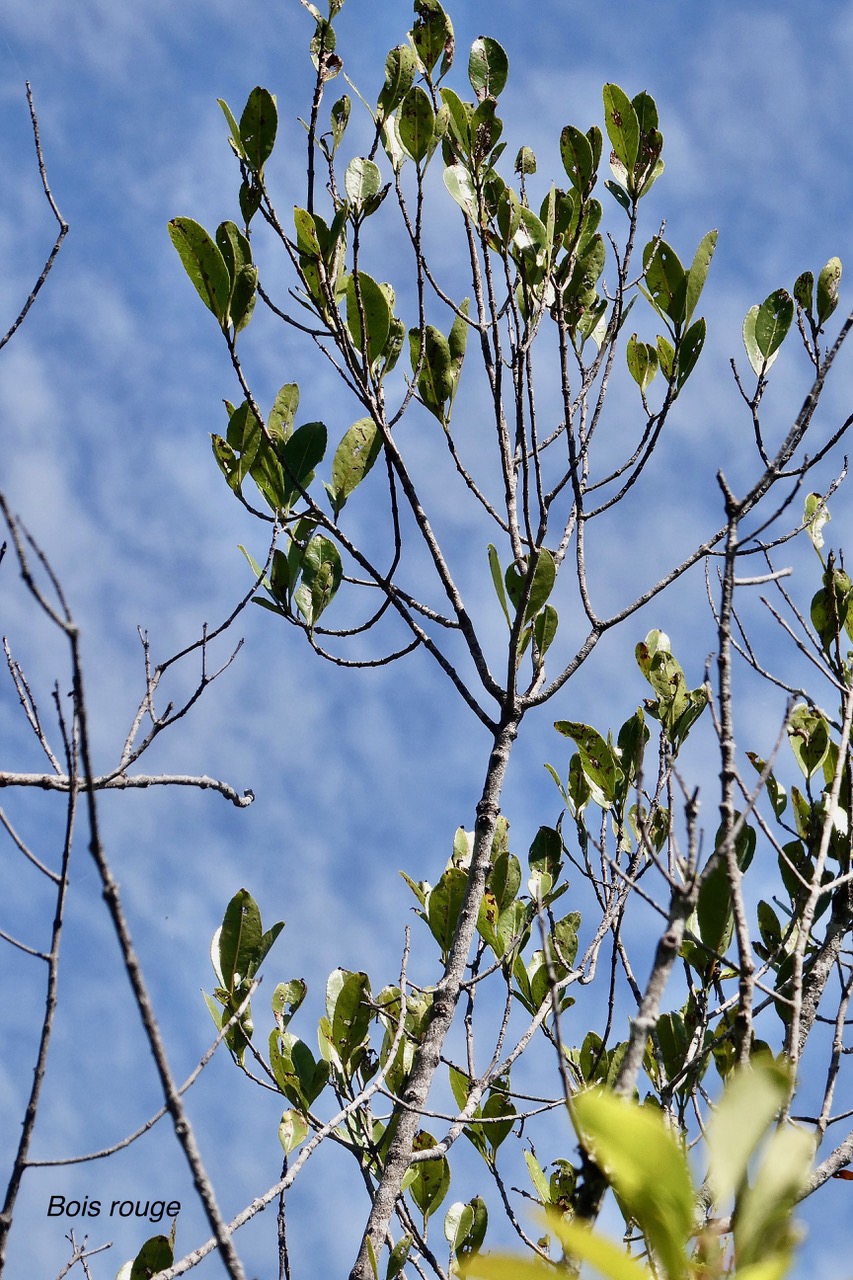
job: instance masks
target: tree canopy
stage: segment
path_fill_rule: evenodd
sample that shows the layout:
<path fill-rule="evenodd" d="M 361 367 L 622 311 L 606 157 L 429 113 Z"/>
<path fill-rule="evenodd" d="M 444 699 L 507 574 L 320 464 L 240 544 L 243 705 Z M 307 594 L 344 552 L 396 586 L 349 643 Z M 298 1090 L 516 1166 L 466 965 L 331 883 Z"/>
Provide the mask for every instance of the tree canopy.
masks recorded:
<path fill-rule="evenodd" d="M 79 628 L 51 560 L 4 500 L 9 546 L 34 612 L 67 642 L 72 710 L 55 695 L 55 727 L 12 649 L 8 677 L 48 768 L 1 774 L 4 787 L 59 792 L 66 819 L 60 854 L 45 862 L 9 822 L 11 846 L 54 888 L 53 934 L 37 946 L 4 929 L 5 945 L 44 964 L 49 978 L 33 1083 L 0 1226 L 6 1239 L 32 1154 L 60 987 L 59 959 L 77 808 L 85 815 L 96 876 L 175 1141 L 194 1183 L 205 1232 L 190 1242 L 178 1210 L 121 1274 L 181 1274 L 216 1252 L 230 1277 L 244 1276 L 239 1229 L 276 1202 L 278 1274 L 289 1278 L 311 1264 L 288 1252 L 292 1197 L 324 1158 L 346 1189 L 314 1229 L 353 1217 L 352 1280 L 379 1275 L 540 1275 L 587 1259 L 607 1275 L 783 1275 L 793 1260 L 792 1207 L 844 1171 L 853 1149 L 842 1102 L 849 962 L 853 588 L 829 522 L 846 469 L 842 443 L 852 419 L 830 393 L 853 317 L 840 320 L 841 259 L 809 261 L 747 309 L 728 369 L 709 338 L 717 230 L 683 244 L 663 222 L 667 126 L 650 91 L 605 82 L 595 119 L 562 125 L 546 165 L 541 148 L 513 138 L 510 54 L 490 35 L 458 48 L 452 15 L 435 0 L 417 0 L 373 87 L 349 77 L 341 0 L 322 13 L 303 0 L 312 86 L 295 108 L 259 85 L 238 105 L 219 99 L 234 174 L 217 224 L 177 211 L 167 234 L 223 348 L 224 409 L 209 436 L 222 494 L 244 521 L 245 591 L 222 620 L 164 660 L 142 633 L 143 678 L 124 744 L 104 765 L 95 757 Z M 302 642 L 335 681 L 366 681 L 408 664 L 432 665 L 442 680 L 431 715 L 458 707 L 474 727 L 480 774 L 463 821 L 416 845 L 401 810 L 382 869 L 362 858 L 335 879 L 340 927 L 362 930 L 362 899 L 380 900 L 399 870 L 409 899 L 383 922 L 383 951 L 334 967 L 321 990 L 307 984 L 281 930 L 311 863 L 293 848 L 278 896 L 253 891 L 254 853 L 232 827 L 242 863 L 213 876 L 222 901 L 205 998 L 219 1060 L 231 1055 L 234 1126 L 273 1094 L 280 1166 L 234 1215 L 219 1206 L 222 1169 L 198 1139 L 172 1059 L 181 1031 L 163 1034 L 100 817 L 108 792 L 193 787 L 248 810 L 255 791 L 220 777 L 147 764 L 238 655 L 228 636 L 260 605 L 281 654 Z M 681 435 L 709 381 L 729 377 L 739 444 L 720 429 L 713 471 L 686 464 Z M 505 786 L 509 770 L 531 767 L 530 741 L 550 784 L 534 824 L 519 844 Z M 685 653 L 654 614 L 704 595 L 703 613 Z M 280 659 L 253 667 L 244 706 L 281 699 Z M 609 1188 L 624 1219 L 629 1256 L 596 1227 Z M 302 727 L 283 704 L 279 747 L 298 743 Z M 301 185 L 294 208 L 279 201 L 279 167 Z M 209 874 L 189 842 L 190 879 Z M 269 394 L 268 353 L 283 372 Z M 406 723 L 402 699 L 382 712 Z"/>

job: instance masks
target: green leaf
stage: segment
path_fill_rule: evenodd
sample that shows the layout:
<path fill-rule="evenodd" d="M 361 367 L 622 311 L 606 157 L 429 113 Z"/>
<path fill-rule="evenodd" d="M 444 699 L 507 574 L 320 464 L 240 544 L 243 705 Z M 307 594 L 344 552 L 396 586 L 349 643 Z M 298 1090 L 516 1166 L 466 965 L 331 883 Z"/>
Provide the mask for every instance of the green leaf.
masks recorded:
<path fill-rule="evenodd" d="M 452 24 L 438 0 L 414 0 L 414 10 L 416 17 L 411 33 L 412 41 L 426 75 L 431 78 L 436 65 L 441 57 L 439 80 L 445 75 L 452 63 L 455 50 L 455 42 Z"/>
<path fill-rule="evenodd" d="M 829 750 L 829 727 L 823 715 L 817 710 L 801 704 L 794 709 L 790 716 L 787 728 L 789 742 L 795 758 L 807 782 L 821 766 Z"/>
<path fill-rule="evenodd" d="M 610 1280 L 651 1280 L 652 1272 L 634 1257 L 625 1252 L 624 1246 L 611 1241 L 578 1222 L 568 1220 L 564 1217 L 549 1217 L 549 1225 L 560 1241 L 567 1255 L 587 1262 L 597 1271 Z M 512 1280 L 508 1273 L 502 1278 L 496 1273 L 488 1278 L 484 1273 L 485 1280 Z M 686 1274 L 683 1263 L 681 1271 L 670 1273 L 674 1277 Z M 526 1280 L 522 1272 L 516 1280 Z"/>
<path fill-rule="evenodd" d="M 419 396 L 426 408 L 446 427 L 448 419 L 445 407 L 454 392 L 453 362 L 449 342 L 435 326 L 427 325 L 425 331 L 422 357 L 420 334 L 418 330 L 410 330 L 409 335 L 412 370 L 416 371 L 420 362 L 417 386 Z"/>
<path fill-rule="evenodd" d="M 403 1187 L 409 1191 L 426 1224 L 427 1220 L 439 1207 L 446 1196 L 450 1183 L 450 1168 L 446 1157 L 442 1156 L 438 1159 L 421 1161 L 410 1166 L 403 1182 Z M 420 1130 L 413 1141 L 413 1151 L 429 1150 L 437 1144 L 435 1138 L 425 1130 Z"/>
<path fill-rule="evenodd" d="M 294 600 L 311 630 L 321 615 L 331 602 L 342 581 L 343 571 L 340 555 L 334 543 L 321 535 L 309 540 L 302 557 L 302 582 L 294 594 Z"/>
<path fill-rule="evenodd" d="M 716 1205 L 722 1206 L 742 1188 L 753 1152 L 783 1103 L 790 1085 L 789 1071 L 784 1065 L 768 1058 L 753 1062 L 750 1068 L 735 1074 L 707 1125 L 707 1145 L 709 1160 L 708 1182 Z"/>
<path fill-rule="evenodd" d="M 417 69 L 417 57 L 410 45 L 398 45 L 388 53 L 385 63 L 385 83 L 378 99 L 379 114 L 384 118 L 391 114 L 405 97 L 413 85 Z"/>
<path fill-rule="evenodd" d="M 316 1061 L 307 1045 L 291 1033 L 274 1030 L 270 1035 L 269 1046 L 270 1055 L 269 1059 L 275 1080 L 283 1095 L 303 1113 L 307 1111 L 326 1086 L 329 1078 L 329 1063 L 323 1059 Z"/>
<path fill-rule="evenodd" d="M 322 422 L 310 422 L 302 425 L 289 436 L 279 450 L 279 457 L 286 476 L 286 488 L 282 505 L 288 510 L 300 495 L 300 490 L 306 490 L 313 480 L 315 468 L 324 457 L 327 441 L 327 430 Z"/>
<path fill-rule="evenodd" d="M 346 131 L 351 113 L 351 100 L 347 95 L 343 95 L 331 106 L 330 119 L 332 131 L 333 145 L 332 155 L 336 152 L 342 141 Z"/>
<path fill-rule="evenodd" d="M 733 1225 L 739 1275 L 743 1276 L 751 1265 L 761 1265 L 775 1251 L 790 1250 L 797 1237 L 790 1219 L 790 1211 L 800 1198 L 809 1178 L 815 1151 L 815 1136 L 800 1127 L 788 1126 L 774 1132 L 753 1184 L 745 1188 L 739 1202 Z"/>
<path fill-rule="evenodd" d="M 638 156 L 640 137 L 639 121 L 634 107 L 628 97 L 617 85 L 610 83 L 604 85 L 603 94 L 606 130 L 617 158 L 630 176 L 633 172 Z"/>
<path fill-rule="evenodd" d="M 476 223 L 478 219 L 478 198 L 469 170 L 460 164 L 453 164 L 445 168 L 443 176 L 444 183 L 449 193 L 470 220 Z"/>
<path fill-rule="evenodd" d="M 831 554 L 823 578 L 823 586 L 812 599 L 810 614 L 812 624 L 820 639 L 824 650 L 830 658 L 834 657 L 842 629 L 846 631 L 848 638 L 853 640 L 853 584 L 846 572 L 834 568 L 834 561 Z"/>
<path fill-rule="evenodd" d="M 550 1190 L 549 1183 L 542 1168 L 531 1151 L 524 1150 L 523 1154 L 531 1180 L 540 1202 L 544 1206 L 550 1204 Z"/>
<path fill-rule="evenodd" d="M 675 358 L 675 351 L 671 343 L 665 337 L 658 335 L 656 342 L 656 347 L 659 365 L 664 376 L 668 381 L 672 380 Z"/>
<path fill-rule="evenodd" d="M 419 85 L 409 90 L 400 107 L 397 118 L 398 135 L 403 146 L 411 158 L 418 164 L 431 154 L 435 128 L 435 114 L 429 97 Z"/>
<path fill-rule="evenodd" d="M 337 447 L 332 464 L 329 492 L 336 518 L 340 513 L 348 498 L 369 472 L 381 452 L 382 438 L 373 419 L 365 418 L 353 424 L 347 431 Z"/>
<path fill-rule="evenodd" d="M 292 433 L 299 402 L 299 388 L 297 383 L 287 383 L 279 390 L 268 417 L 267 427 L 271 438 L 284 443 Z"/>
<path fill-rule="evenodd" d="M 596 164 L 591 145 L 587 136 L 572 125 L 567 125 L 562 131 L 560 141 L 560 152 L 563 165 L 572 184 L 583 198 L 591 192 L 594 185 L 596 174 Z"/>
<path fill-rule="evenodd" d="M 283 926 L 281 921 L 267 933 L 263 932 L 259 908 L 247 889 L 241 889 L 228 904 L 221 928 L 214 937 L 215 949 L 218 959 L 213 963 L 223 987 L 233 994 L 237 983 L 248 978 L 252 979 Z"/>
<path fill-rule="evenodd" d="M 593 800 L 601 807 L 606 809 L 612 807 L 617 795 L 617 790 L 623 778 L 622 771 L 610 746 L 595 729 L 580 722 L 559 721 L 554 724 L 557 731 L 573 740 L 577 745 L 584 774 L 590 786 Z"/>
<path fill-rule="evenodd" d="M 765 787 L 776 817 L 780 819 L 787 806 L 787 794 L 785 788 L 778 781 L 772 771 L 765 776 Z M 763 773 L 767 763 L 753 752 L 747 752 L 746 754 L 758 774 Z"/>
<path fill-rule="evenodd" d="M 514 166 L 514 172 L 519 175 L 531 175 L 536 173 L 537 169 L 537 163 L 535 154 L 529 146 L 522 146 L 519 150 L 517 154 Z"/>
<path fill-rule="evenodd" d="M 427 901 L 427 921 L 433 936 L 441 949 L 442 961 L 446 959 L 452 945 L 467 886 L 467 872 L 456 867 L 448 867 L 429 894 Z"/>
<path fill-rule="evenodd" d="M 553 884 L 557 881 L 561 869 L 563 849 L 562 840 L 558 831 L 553 828 L 540 826 L 531 844 L 528 855 L 528 864 L 532 872 L 549 876 Z"/>
<path fill-rule="evenodd" d="M 643 256 L 646 285 L 656 308 L 670 319 L 678 331 L 685 321 L 687 312 L 687 276 L 677 254 L 666 242 L 657 239 L 646 245 Z"/>
<path fill-rule="evenodd" d="M 216 434 L 211 434 L 211 440 L 214 457 L 230 488 L 235 492 L 240 493 L 242 477 L 241 477 L 239 460 L 235 452 L 225 439 Z"/>
<path fill-rule="evenodd" d="M 704 318 L 700 317 L 684 334 L 679 344 L 676 377 L 676 388 L 680 390 L 694 369 L 702 350 L 706 335 L 706 324 Z"/>
<path fill-rule="evenodd" d="M 129 1274 L 130 1280 L 150 1280 L 171 1266 L 174 1260 L 172 1243 L 169 1238 L 163 1235 L 157 1235 L 146 1241 L 137 1255 L 130 1268 Z"/>
<path fill-rule="evenodd" d="M 649 344 L 639 341 L 636 332 L 629 338 L 626 349 L 626 357 L 629 371 L 641 390 L 645 391 L 657 373 L 658 367 L 658 358 L 656 349 Z"/>
<path fill-rule="evenodd" d="M 465 297 L 459 309 L 460 313 L 455 317 L 448 336 L 448 345 L 451 361 L 451 376 L 453 387 L 450 398 L 451 408 L 457 392 L 466 350 L 469 325 L 467 321 L 471 301 Z"/>
<path fill-rule="evenodd" d="M 831 516 L 823 496 L 818 493 L 809 493 L 805 501 L 803 522 L 814 547 L 818 551 L 824 546 L 823 528 L 830 521 Z"/>
<path fill-rule="evenodd" d="M 473 1233 L 475 1224 L 475 1212 L 472 1204 L 464 1204 L 460 1202 L 455 1202 L 446 1213 L 443 1226 L 445 1238 L 450 1245 L 452 1254 L 458 1259 L 474 1250 L 465 1247 Z M 482 1207 L 485 1214 L 485 1204 L 480 1200 Z M 482 1234 L 483 1238 L 485 1234 L 485 1228 Z"/>
<path fill-rule="evenodd" d="M 357 350 L 366 356 L 371 366 L 380 358 L 388 340 L 392 315 L 386 293 L 380 285 L 364 272 L 350 274 L 347 285 L 346 300 L 346 311 L 347 325 Z M 365 352 L 362 331 L 362 308 L 367 334 L 367 351 Z"/>
<path fill-rule="evenodd" d="M 229 142 L 236 155 L 242 159 L 246 159 L 242 139 L 239 128 L 235 118 L 228 105 L 223 99 L 216 99 L 224 115 L 229 126 L 230 135 Z"/>
<path fill-rule="evenodd" d="M 334 1049 L 345 1074 L 350 1074 L 366 1042 L 372 1014 L 370 1000 L 370 982 L 366 973 L 336 969 L 328 978 L 326 990 L 326 1004 L 329 1042 Z"/>
<path fill-rule="evenodd" d="M 534 637 L 538 653 L 538 657 L 540 664 L 554 640 L 559 624 L 557 609 L 547 603 L 536 616 L 533 625 Z"/>
<path fill-rule="evenodd" d="M 708 232 L 703 238 L 698 247 L 692 264 L 687 274 L 685 316 L 685 324 L 689 324 L 698 303 L 699 298 L 704 287 L 718 239 L 718 233 L 715 229 Z"/>
<path fill-rule="evenodd" d="M 669 1277 L 680 1277 L 686 1273 L 686 1245 L 694 1230 L 693 1188 L 685 1152 L 660 1111 L 630 1103 L 596 1087 L 577 1095 L 570 1104 L 570 1114 L 581 1144 L 604 1173 L 620 1200 L 628 1217 L 636 1221 Z M 654 1178 L 649 1177 L 649 1169 L 654 1169 Z"/>
<path fill-rule="evenodd" d="M 287 982 L 279 983 L 274 990 L 271 1005 L 276 1024 L 280 1031 L 284 1030 L 303 1002 L 307 993 L 307 983 L 302 979 L 293 979 Z"/>
<path fill-rule="evenodd" d="M 702 878 L 696 911 L 699 936 L 704 946 L 697 958 L 703 972 L 712 968 L 716 956 L 724 956 L 731 942 L 734 924 L 731 891 L 725 858 L 720 858 Z"/>
<path fill-rule="evenodd" d="M 807 313 L 811 315 L 814 293 L 814 277 L 811 272 L 805 271 L 798 276 L 793 288 L 793 295 L 797 305 Z"/>
<path fill-rule="evenodd" d="M 288 1109 L 283 1112 L 278 1129 L 279 1140 L 286 1154 L 290 1154 L 294 1150 L 303 1142 L 309 1131 L 309 1125 L 307 1119 L 298 1111 Z"/>
<path fill-rule="evenodd" d="M 276 98 L 263 88 L 257 87 L 251 91 L 240 121 L 240 136 L 245 157 L 249 167 L 261 178 L 264 165 L 274 147 L 277 129 L 277 111 Z"/>
<path fill-rule="evenodd" d="M 472 43 L 469 57 L 468 70 L 469 80 L 479 102 L 488 97 L 497 98 L 503 90 L 507 82 L 509 66 L 508 59 L 505 51 L 497 41 L 489 37 L 481 36 Z"/>
<path fill-rule="evenodd" d="M 508 1077 L 493 1086 L 483 1107 L 482 1117 L 491 1122 L 483 1125 L 483 1132 L 492 1163 L 494 1163 L 498 1149 L 511 1131 L 517 1115 L 516 1109 L 507 1093 L 509 1082 Z"/>
<path fill-rule="evenodd" d="M 755 320 L 754 334 L 756 345 L 765 362 L 769 361 L 781 345 L 787 335 L 794 317 L 794 301 L 785 289 L 780 289 L 772 293 L 759 308 Z"/>
<path fill-rule="evenodd" d="M 742 336 L 744 345 L 749 362 L 756 376 L 761 378 L 769 365 L 762 356 L 755 337 L 755 329 L 759 308 L 757 303 L 749 309 L 744 319 L 742 329 Z"/>
<path fill-rule="evenodd" d="M 318 259 L 322 256 L 314 217 L 304 209 L 294 207 L 294 222 L 297 235 L 297 246 L 300 252 Z"/>
<path fill-rule="evenodd" d="M 190 279 L 202 300 L 215 316 L 223 328 L 227 327 L 228 304 L 231 290 L 231 282 L 225 260 L 220 250 L 203 227 L 192 219 L 177 216 L 168 223 L 169 234 Z"/>
<path fill-rule="evenodd" d="M 818 324 L 821 328 L 832 315 L 838 304 L 838 295 L 842 270 L 842 265 L 839 258 L 833 257 L 827 263 L 819 274 L 816 293 L 817 315 Z"/>
<path fill-rule="evenodd" d="M 235 335 L 244 329 L 248 324 L 252 316 L 256 300 L 257 288 L 259 275 L 257 267 L 251 264 L 246 264 L 239 269 L 232 293 L 230 304 L 230 321 L 234 328 Z"/>
<path fill-rule="evenodd" d="M 523 619 L 523 623 L 530 621 L 545 605 L 554 587 L 556 578 L 556 564 L 552 553 L 543 546 L 536 554 L 536 559 Z M 505 582 L 507 593 L 514 607 L 518 609 L 524 594 L 526 583 L 530 575 L 529 570 L 522 572 L 513 562 L 506 571 Z"/>
<path fill-rule="evenodd" d="M 347 198 L 356 211 L 360 211 L 379 194 L 381 187 L 381 176 L 378 166 L 371 160 L 361 157 L 357 157 L 350 161 L 345 173 L 344 182 Z"/>
<path fill-rule="evenodd" d="M 386 1274 L 386 1280 L 394 1280 L 403 1273 L 413 1241 L 411 1236 L 405 1234 L 394 1246 L 390 1251 Z"/>

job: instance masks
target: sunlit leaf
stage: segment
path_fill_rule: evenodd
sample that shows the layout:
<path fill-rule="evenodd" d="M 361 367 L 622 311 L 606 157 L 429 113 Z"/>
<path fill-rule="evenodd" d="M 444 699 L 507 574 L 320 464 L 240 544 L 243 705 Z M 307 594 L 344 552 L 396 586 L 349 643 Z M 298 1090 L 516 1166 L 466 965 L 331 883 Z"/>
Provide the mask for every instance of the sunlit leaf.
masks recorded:
<path fill-rule="evenodd" d="M 506 53 L 497 41 L 489 37 L 481 36 L 472 43 L 469 57 L 468 70 L 469 80 L 479 102 L 488 97 L 497 98 L 505 87 L 508 76 L 509 65 Z"/>

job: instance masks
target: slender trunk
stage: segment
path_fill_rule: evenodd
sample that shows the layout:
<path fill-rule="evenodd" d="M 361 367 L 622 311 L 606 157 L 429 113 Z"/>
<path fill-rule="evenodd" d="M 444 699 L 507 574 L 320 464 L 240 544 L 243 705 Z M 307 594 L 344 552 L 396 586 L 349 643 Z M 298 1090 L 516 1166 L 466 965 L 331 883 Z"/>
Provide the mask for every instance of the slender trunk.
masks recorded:
<path fill-rule="evenodd" d="M 514 715 L 499 726 L 493 742 L 480 801 L 477 806 L 473 849 L 465 897 L 458 920 L 453 945 L 442 977 L 435 990 L 430 1022 L 416 1054 L 412 1070 L 403 1095 L 405 1106 L 397 1109 L 397 1128 L 389 1149 L 381 1180 L 377 1188 L 356 1261 L 350 1274 L 350 1280 L 372 1280 L 373 1276 L 368 1248 L 369 1241 L 377 1258 L 385 1241 L 395 1204 L 401 1193 L 401 1183 L 410 1163 L 414 1141 L 440 1059 L 442 1049 L 452 1024 L 474 937 L 490 861 L 502 787 L 513 741 L 516 737 L 520 715 Z"/>

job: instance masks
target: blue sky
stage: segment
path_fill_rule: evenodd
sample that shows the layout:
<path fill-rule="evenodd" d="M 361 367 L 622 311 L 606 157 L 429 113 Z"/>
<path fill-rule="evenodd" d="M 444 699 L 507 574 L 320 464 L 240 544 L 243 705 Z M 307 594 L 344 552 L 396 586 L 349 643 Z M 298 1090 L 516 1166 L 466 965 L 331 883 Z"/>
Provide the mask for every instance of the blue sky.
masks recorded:
<path fill-rule="evenodd" d="M 53 562 L 82 630 L 97 757 L 106 767 L 124 738 L 142 684 L 138 625 L 149 629 L 155 658 L 168 655 L 224 616 L 249 583 L 238 542 L 263 553 L 258 531 L 228 494 L 210 456 L 209 433 L 223 429 L 222 397 L 239 398 L 217 327 L 191 290 L 165 232 L 169 217 L 188 214 L 209 227 L 236 214 L 236 175 L 216 97 L 238 112 L 255 83 L 277 92 L 282 126 L 269 176 L 282 209 L 297 201 L 305 156 L 298 116 L 308 112 L 310 21 L 296 0 L 117 4 L 103 0 L 30 0 L 0 21 L 0 164 L 5 177 L 0 205 L 0 329 L 25 299 L 55 233 L 36 175 L 22 82 L 32 81 L 52 189 L 71 230 L 49 283 L 22 331 L 0 356 L 1 485 Z M 149 768 L 218 776 L 258 797 L 245 813 L 208 794 L 150 792 L 104 799 L 106 840 L 180 1077 L 190 1071 L 212 1034 L 198 988 L 212 986 L 207 946 L 229 896 L 245 883 L 269 919 L 287 920 L 266 984 L 304 973 L 317 1000 L 333 966 L 367 967 L 377 987 L 394 980 L 409 899 L 396 871 L 436 880 L 458 825 L 472 826 L 487 741 L 423 654 L 383 672 L 340 672 L 316 661 L 297 635 L 256 608 L 242 617 L 243 653 L 187 720 L 161 741 Z M 848 260 L 853 169 L 847 107 L 853 4 L 608 3 L 464 1 L 449 7 L 461 53 L 483 32 L 501 40 L 512 72 L 502 103 L 511 157 L 523 142 L 536 150 L 543 179 L 561 176 L 556 142 L 563 124 L 601 122 L 601 83 L 610 80 L 658 100 L 668 170 L 646 203 L 647 235 L 666 217 L 668 239 L 687 259 L 709 227 L 721 233 L 706 296 L 709 342 L 654 481 L 634 513 L 630 534 L 614 525 L 594 548 L 602 604 L 627 600 L 674 545 L 686 547 L 721 521 L 714 472 L 722 464 L 735 483 L 749 473 L 749 432 L 727 370 L 747 307 L 835 253 Z M 153 1074 L 120 980 L 110 979 L 116 951 L 81 839 L 77 853 L 63 973 L 65 999 L 36 1147 L 38 1156 L 87 1150 L 117 1139 L 157 1105 Z M 601 658 L 551 709 L 530 721 L 504 799 L 522 857 L 537 826 L 558 814 L 542 760 L 564 761 L 551 725 L 556 716 L 619 724 L 644 695 L 632 647 L 655 624 L 695 650 L 694 681 L 713 642 L 699 577 L 603 644 Z M 9 1275 L 55 1274 L 66 1255 L 60 1226 L 44 1214 L 50 1193 L 190 1198 L 185 1174 L 167 1133 L 155 1134 L 115 1163 L 27 1177 Z M 226 1211 L 236 1211 L 276 1179 L 278 1111 L 217 1059 L 192 1094 L 204 1151 L 227 1169 L 219 1191 Z M 292 1232 L 297 1274 L 340 1274 L 351 1259 L 353 1235 L 319 1224 L 350 1185 L 323 1152 L 295 1202 Z M 14 1133 L 29 1073 L 42 975 L 6 951 L 1 1010 L 10 1045 L 0 1064 L 0 1133 Z M 263 405 L 286 380 L 303 384 L 301 419 L 323 417 L 340 434 L 354 416 L 303 348 L 271 328 L 254 347 L 248 330 L 247 359 Z M 348 0 L 337 26 L 347 71 L 368 99 L 380 90 L 385 52 L 404 38 L 412 16 L 405 2 Z M 492 613 L 482 531 L 432 470 L 427 434 L 412 445 L 472 601 Z M 2 624 L 46 705 L 52 680 L 63 675 L 60 650 L 18 591 L 4 565 Z M 845 1184 L 828 1185 L 807 1212 L 813 1227 L 802 1270 L 835 1276 L 833 1224 L 848 1210 Z M 0 876 L 20 933 L 45 940 L 38 891 L 4 848 Z M 780 430 L 808 382 L 804 362 L 794 351 L 780 362 L 765 408 Z M 35 844 L 51 849 L 61 814 L 42 796 L 9 797 L 8 810 Z M 2 767 L 36 767 L 7 681 L 0 687 Z M 261 1223 L 244 1245 L 249 1273 L 269 1274 L 274 1223 Z M 444 200 L 436 217 L 436 253 L 450 265 L 456 209 Z M 96 1262 L 109 1277 L 133 1248 L 137 1235 L 109 1223 L 116 1250 Z M 843 363 L 825 399 L 827 417 L 846 411 L 850 369 Z M 750 724 L 768 735 L 780 710 L 770 697 L 750 709 Z M 189 1249 L 204 1230 L 191 1211 L 181 1217 L 179 1246 Z M 376 259 L 402 271 L 403 251 L 394 243 L 373 248 Z M 834 508 L 834 542 L 850 527 L 842 499 Z M 354 517 L 370 536 L 370 507 L 353 502 Z"/>

